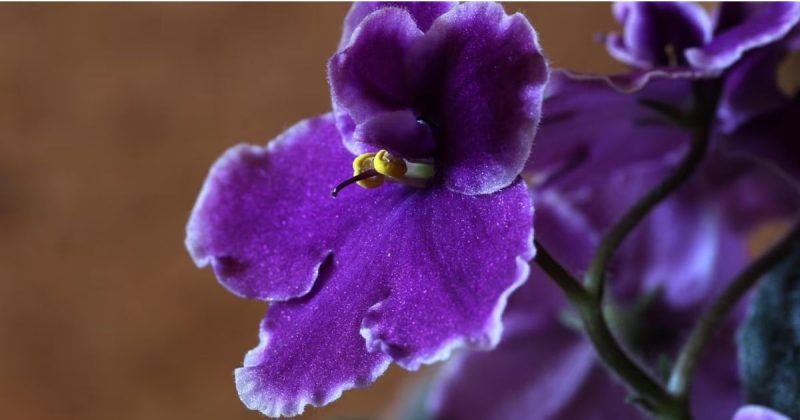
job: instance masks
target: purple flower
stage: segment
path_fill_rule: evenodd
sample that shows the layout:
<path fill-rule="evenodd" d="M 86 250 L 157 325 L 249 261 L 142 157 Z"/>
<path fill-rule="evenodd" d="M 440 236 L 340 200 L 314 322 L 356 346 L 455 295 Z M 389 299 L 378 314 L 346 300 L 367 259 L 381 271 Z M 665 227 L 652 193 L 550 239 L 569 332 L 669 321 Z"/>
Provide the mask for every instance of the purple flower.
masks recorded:
<path fill-rule="evenodd" d="M 800 18 L 800 4 L 790 2 L 778 3 L 722 3 L 712 20 L 699 5 L 688 3 L 619 2 L 614 5 L 614 16 L 623 26 L 623 34 L 611 33 L 605 37 L 606 47 L 612 56 L 635 69 L 632 73 L 607 77 L 611 84 L 623 91 L 636 91 L 653 78 L 699 78 L 718 77 L 750 52 L 782 41 L 796 26 Z"/>
<path fill-rule="evenodd" d="M 672 358 L 701 309 L 747 262 L 747 234 L 761 222 L 788 214 L 798 208 L 798 201 L 789 185 L 773 172 L 750 160 L 713 150 L 689 183 L 654 210 L 625 242 L 612 263 L 609 279 L 613 292 L 610 317 L 628 349 L 656 371 L 660 357 Z M 680 108 L 690 87 L 690 81 L 655 80 L 634 95 L 621 94 L 601 81 L 575 81 L 558 72 L 552 77 L 544 107 L 545 114 L 533 153 L 525 172 L 537 204 L 536 235 L 554 256 L 578 276 L 584 272 L 600 237 L 632 204 L 667 175 L 684 152 L 691 134 L 642 102 L 656 101 Z M 431 401 L 433 412 L 440 418 L 492 418 L 567 419 L 636 418 L 636 411 L 624 401 L 626 393 L 599 364 L 588 341 L 567 321 L 571 316 L 557 290 L 540 271 L 534 269 L 532 279 L 511 297 L 504 319 L 505 330 L 500 346 L 491 353 L 466 352 L 453 361 L 439 381 Z M 729 418 L 741 401 L 733 333 L 742 313 L 738 313 L 710 345 L 693 389 L 693 412 L 700 418 Z"/>
<path fill-rule="evenodd" d="M 732 420 L 790 420 L 789 417 L 767 407 L 755 405 L 746 405 L 737 410 Z"/>
<path fill-rule="evenodd" d="M 644 69 L 659 67 L 689 66 L 695 69 L 707 71 L 718 71 L 728 68 L 750 50 L 782 39 L 796 24 L 800 18 L 800 5 L 789 2 L 779 3 L 723 3 L 717 11 L 714 23 L 699 5 L 691 3 L 643 3 L 621 2 L 614 5 L 614 15 L 623 26 L 624 35 L 610 34 L 606 39 L 606 45 L 610 53 L 619 60 L 634 67 Z"/>
<path fill-rule="evenodd" d="M 776 20 L 772 40 L 765 36 L 767 43 L 744 54 L 723 76 L 717 115 L 719 127 L 723 132 L 730 133 L 755 118 L 775 111 L 779 112 L 784 108 L 792 105 L 793 99 L 779 88 L 777 78 L 778 68 L 782 61 L 793 51 L 800 50 L 800 4 L 794 3 L 766 4 L 740 3 L 724 3 L 718 10 L 717 26 L 723 30 L 743 26 L 755 21 L 764 21 L 768 16 Z M 790 29 L 783 34 L 785 28 Z"/>
<path fill-rule="evenodd" d="M 494 347 L 501 333 L 500 317 L 508 295 L 528 277 L 528 262 L 533 256 L 531 198 L 519 175 L 527 157 L 539 116 L 541 97 L 548 71 L 532 28 L 520 14 L 508 16 L 498 4 L 404 4 L 400 7 L 358 3 L 346 18 L 342 45 L 328 65 L 335 112 L 298 123 L 265 146 L 240 145 L 229 149 L 212 167 L 188 223 L 186 245 L 198 266 L 211 266 L 222 285 L 237 295 L 271 302 L 268 312 L 261 324 L 260 344 L 245 355 L 244 366 L 234 372 L 240 397 L 247 406 L 271 416 L 300 414 L 308 403 L 319 407 L 339 397 L 342 391 L 371 383 L 393 362 L 409 370 L 446 358 L 454 348 L 464 345 L 482 348 Z M 343 189 L 356 182 L 363 187 Z"/>
<path fill-rule="evenodd" d="M 437 160 L 444 184 L 451 190 L 468 194 L 491 193 L 507 185 L 518 176 L 528 156 L 538 121 L 543 87 L 547 77 L 546 67 L 538 49 L 535 33 L 522 15 L 506 16 L 500 5 L 487 3 L 455 7 L 433 22 L 430 8 L 441 13 L 443 6 L 434 3 L 405 10 L 390 6 L 376 11 L 363 18 L 351 35 L 329 62 L 329 73 L 337 122 L 348 149 L 355 153 L 386 149 L 406 158 Z M 354 23 L 368 6 L 355 6 L 346 20 L 350 24 Z"/>
<path fill-rule="evenodd" d="M 800 152 L 800 142 L 796 141 L 800 108 L 796 95 L 783 93 L 778 85 L 777 74 L 780 63 L 791 53 L 800 49 L 800 2 L 778 3 L 721 3 L 712 20 L 699 5 L 688 3 L 618 3 L 614 5 L 614 14 L 624 29 L 622 34 L 611 33 L 605 38 L 607 49 L 612 56 L 634 68 L 631 73 L 605 77 L 612 85 L 624 91 L 634 91 L 642 88 L 650 79 L 658 77 L 700 79 L 698 85 L 709 103 L 716 104 L 714 126 L 720 142 L 732 150 L 745 152 L 776 164 L 796 180 L 800 180 L 800 160 L 795 158 Z M 585 75 L 579 77 L 594 78 L 598 76 Z"/>

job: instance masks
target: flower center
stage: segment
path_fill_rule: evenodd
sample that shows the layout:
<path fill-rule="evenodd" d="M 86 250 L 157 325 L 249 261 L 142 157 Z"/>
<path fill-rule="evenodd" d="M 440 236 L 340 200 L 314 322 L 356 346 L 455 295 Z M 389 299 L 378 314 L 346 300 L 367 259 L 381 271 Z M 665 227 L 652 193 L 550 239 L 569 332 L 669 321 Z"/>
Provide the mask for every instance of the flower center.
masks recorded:
<path fill-rule="evenodd" d="M 350 185 L 355 184 L 367 189 L 380 187 L 387 180 L 398 182 L 417 187 L 424 187 L 429 179 L 433 177 L 434 173 L 433 165 L 426 163 L 413 162 L 394 156 L 385 150 L 381 150 L 376 153 L 365 153 L 356 157 L 353 162 L 353 176 L 337 185 L 330 194 L 335 198 L 341 190 Z"/>

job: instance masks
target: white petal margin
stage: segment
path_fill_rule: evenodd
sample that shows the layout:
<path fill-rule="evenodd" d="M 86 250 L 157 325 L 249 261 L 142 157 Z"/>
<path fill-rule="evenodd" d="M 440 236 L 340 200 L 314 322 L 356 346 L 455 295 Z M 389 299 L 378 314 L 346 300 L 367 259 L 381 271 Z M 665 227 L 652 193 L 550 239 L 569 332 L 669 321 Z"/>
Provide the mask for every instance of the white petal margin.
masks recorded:
<path fill-rule="evenodd" d="M 248 409 L 255 410 L 269 417 L 291 417 L 303 414 L 306 406 L 320 407 L 328 404 L 340 398 L 344 391 L 365 386 L 374 382 L 387 370 L 391 362 L 388 358 L 380 364 L 366 377 L 344 382 L 324 392 L 313 392 L 291 399 L 287 399 L 278 391 L 266 385 L 256 370 L 249 368 L 258 366 L 258 355 L 266 349 L 269 341 L 269 334 L 262 326 L 259 333 L 259 344 L 245 355 L 243 367 L 234 370 L 235 383 L 240 399 Z"/>

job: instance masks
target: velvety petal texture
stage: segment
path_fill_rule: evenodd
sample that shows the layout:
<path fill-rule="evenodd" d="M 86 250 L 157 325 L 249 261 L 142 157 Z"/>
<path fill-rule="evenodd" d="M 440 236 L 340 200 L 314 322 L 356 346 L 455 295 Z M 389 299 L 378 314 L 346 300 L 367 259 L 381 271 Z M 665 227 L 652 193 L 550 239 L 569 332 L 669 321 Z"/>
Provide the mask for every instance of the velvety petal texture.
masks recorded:
<path fill-rule="evenodd" d="M 307 294 L 316 280 L 321 265 L 341 239 L 338 231 L 326 228 L 339 218 L 335 214 L 344 210 L 341 200 L 318 202 L 340 180 L 348 176 L 349 158 L 330 142 L 338 138 L 338 133 L 329 126 L 329 116 L 296 124 L 265 147 L 242 145 L 230 148 L 213 166 L 200 194 L 187 227 L 186 245 L 198 266 L 211 265 L 220 282 L 233 293 L 245 297 L 266 300 L 285 300 Z M 346 162 L 346 167 L 324 164 L 331 154 Z M 311 202 L 309 197 L 319 197 L 317 202 Z"/>
<path fill-rule="evenodd" d="M 359 19 L 347 42 L 329 62 L 329 76 L 339 128 L 347 148 L 355 154 L 385 148 L 407 153 L 406 158 L 433 160 L 437 174 L 450 190 L 471 195 L 492 193 L 509 185 L 521 170 L 530 150 L 538 123 L 544 86 L 548 77 L 548 70 L 533 29 L 521 14 L 507 15 L 499 4 L 478 2 L 459 5 L 438 16 L 429 26 L 420 24 L 422 20 L 407 8 L 383 7 Z M 389 131 L 384 125 L 398 124 L 397 118 L 384 115 L 403 111 L 405 121 L 417 120 L 417 124 L 405 123 L 404 127 L 416 132 L 408 137 L 367 134 Z M 363 6 L 354 6 L 353 14 L 361 14 Z"/>
<path fill-rule="evenodd" d="M 410 370 L 444 358 L 457 346 L 491 347 L 498 342 L 501 331 L 500 317 L 508 295 L 528 277 L 527 261 L 533 257 L 531 201 L 524 183 L 520 180 L 489 196 L 472 196 L 456 193 L 439 184 L 420 189 L 392 183 L 374 190 L 349 188 L 333 199 L 330 189 L 349 174 L 352 155 L 342 146 L 332 113 L 299 123 L 266 146 L 235 146 L 213 166 L 188 225 L 187 244 L 199 265 L 212 264 L 221 283 L 239 295 L 274 301 L 261 325 L 260 344 L 246 355 L 244 366 L 236 371 L 237 388 L 245 405 L 271 416 L 298 415 L 307 404 L 323 405 L 337 398 L 343 390 L 371 383 L 393 361 Z"/>
<path fill-rule="evenodd" d="M 409 51 L 413 45 L 423 34 L 410 14 L 402 8 L 382 8 L 366 17 L 358 27 L 349 44 L 341 51 L 332 57 L 329 63 L 329 77 L 336 106 L 346 109 L 350 117 L 358 124 L 375 115 L 383 112 L 400 110 L 406 108 L 413 98 L 413 93 L 409 71 L 417 66 L 407 62 Z"/>
<path fill-rule="evenodd" d="M 388 8 L 397 8 L 405 10 L 412 18 L 421 31 L 426 32 L 437 18 L 459 4 L 456 2 L 355 2 L 345 18 L 342 36 L 339 46 L 339 50 L 346 48 L 349 43 L 352 36 L 360 23 L 370 14 L 381 9 Z"/>

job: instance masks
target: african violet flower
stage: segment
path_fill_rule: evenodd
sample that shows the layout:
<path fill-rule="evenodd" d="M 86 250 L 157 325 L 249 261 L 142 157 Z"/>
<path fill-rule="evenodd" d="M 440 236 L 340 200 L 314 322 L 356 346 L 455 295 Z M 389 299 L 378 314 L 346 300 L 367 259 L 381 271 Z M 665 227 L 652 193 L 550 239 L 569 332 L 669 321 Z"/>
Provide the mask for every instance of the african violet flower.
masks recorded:
<path fill-rule="evenodd" d="M 622 34 L 609 34 L 605 40 L 610 55 L 634 68 L 634 72 L 605 78 L 613 85 L 623 90 L 639 90 L 651 77 L 698 78 L 697 86 L 710 103 L 716 104 L 714 128 L 720 143 L 732 150 L 746 152 L 776 164 L 795 179 L 800 181 L 800 161 L 796 157 L 800 151 L 797 135 L 800 110 L 797 93 L 783 92 L 778 85 L 777 75 L 779 66 L 790 53 L 800 50 L 800 3 L 721 3 L 712 20 L 700 6 L 690 3 L 616 3 L 613 12 L 624 28 Z"/>
<path fill-rule="evenodd" d="M 713 152 L 688 184 L 654 210 L 623 244 L 612 264 L 609 281 L 613 291 L 611 317 L 628 349 L 655 369 L 662 355 L 671 359 L 705 303 L 747 263 L 747 235 L 758 223 L 791 213 L 800 207 L 791 187 L 771 171 L 749 159 Z M 536 235 L 555 257 L 578 276 L 584 272 L 601 236 L 633 203 L 668 174 L 684 151 L 691 134 L 643 103 L 654 100 L 680 108 L 690 87 L 688 81 L 670 80 L 653 81 L 635 95 L 621 94 L 601 81 L 575 81 L 558 72 L 552 77 L 544 107 L 546 111 L 526 172 L 537 206 Z M 563 321 L 567 309 L 557 289 L 536 269 L 531 280 L 511 297 L 504 319 L 504 338 L 492 353 L 463 353 L 450 364 L 438 382 L 430 403 L 435 417 L 444 419 L 481 418 L 574 419 L 637 418 L 636 410 L 624 401 L 626 393 L 599 364 L 589 341 Z M 729 418 L 741 401 L 733 333 L 743 313 L 739 312 L 710 346 L 700 366 L 693 390 L 693 411 L 703 419 Z"/>
<path fill-rule="evenodd" d="M 640 89 L 650 77 L 664 77 L 719 78 L 720 85 L 706 86 L 720 96 L 717 112 L 718 128 L 728 133 L 755 117 L 783 107 L 791 101 L 778 87 L 776 77 L 778 66 L 789 53 L 800 48 L 800 3 L 791 2 L 777 3 L 722 3 L 717 9 L 713 20 L 699 5 L 691 3 L 635 3 L 621 2 L 614 5 L 614 15 L 623 26 L 623 34 L 610 33 L 605 39 L 607 49 L 612 56 L 637 70 L 629 74 L 609 77 L 609 82 L 624 90 Z"/>
<path fill-rule="evenodd" d="M 613 6 L 614 17 L 623 25 L 623 34 L 612 33 L 605 36 L 606 47 L 612 56 L 637 70 L 628 74 L 613 76 L 608 79 L 613 85 L 625 91 L 639 90 L 650 78 L 701 78 L 716 77 L 743 58 L 748 52 L 779 42 L 791 32 L 800 18 L 800 4 L 791 2 L 754 4 L 750 3 L 722 3 L 713 19 L 697 4 L 687 3 L 619 2 Z"/>
<path fill-rule="evenodd" d="M 248 353 L 235 375 L 240 398 L 250 408 L 271 416 L 300 414 L 307 404 L 323 405 L 339 397 L 341 391 L 373 382 L 393 361 L 408 370 L 446 358 L 456 346 L 494 347 L 501 332 L 500 318 L 507 296 L 528 277 L 528 261 L 533 257 L 531 200 L 526 187 L 518 176 L 527 158 L 539 117 L 541 98 L 548 71 L 531 25 L 519 14 L 508 16 L 497 3 L 390 5 L 355 4 L 346 19 L 342 45 L 328 66 L 335 112 L 298 123 L 265 146 L 242 145 L 231 148 L 212 167 L 187 226 L 187 247 L 198 266 L 211 265 L 221 284 L 237 295 L 272 302 L 260 329 L 260 344 Z M 364 188 L 341 189 L 356 182 Z"/>

